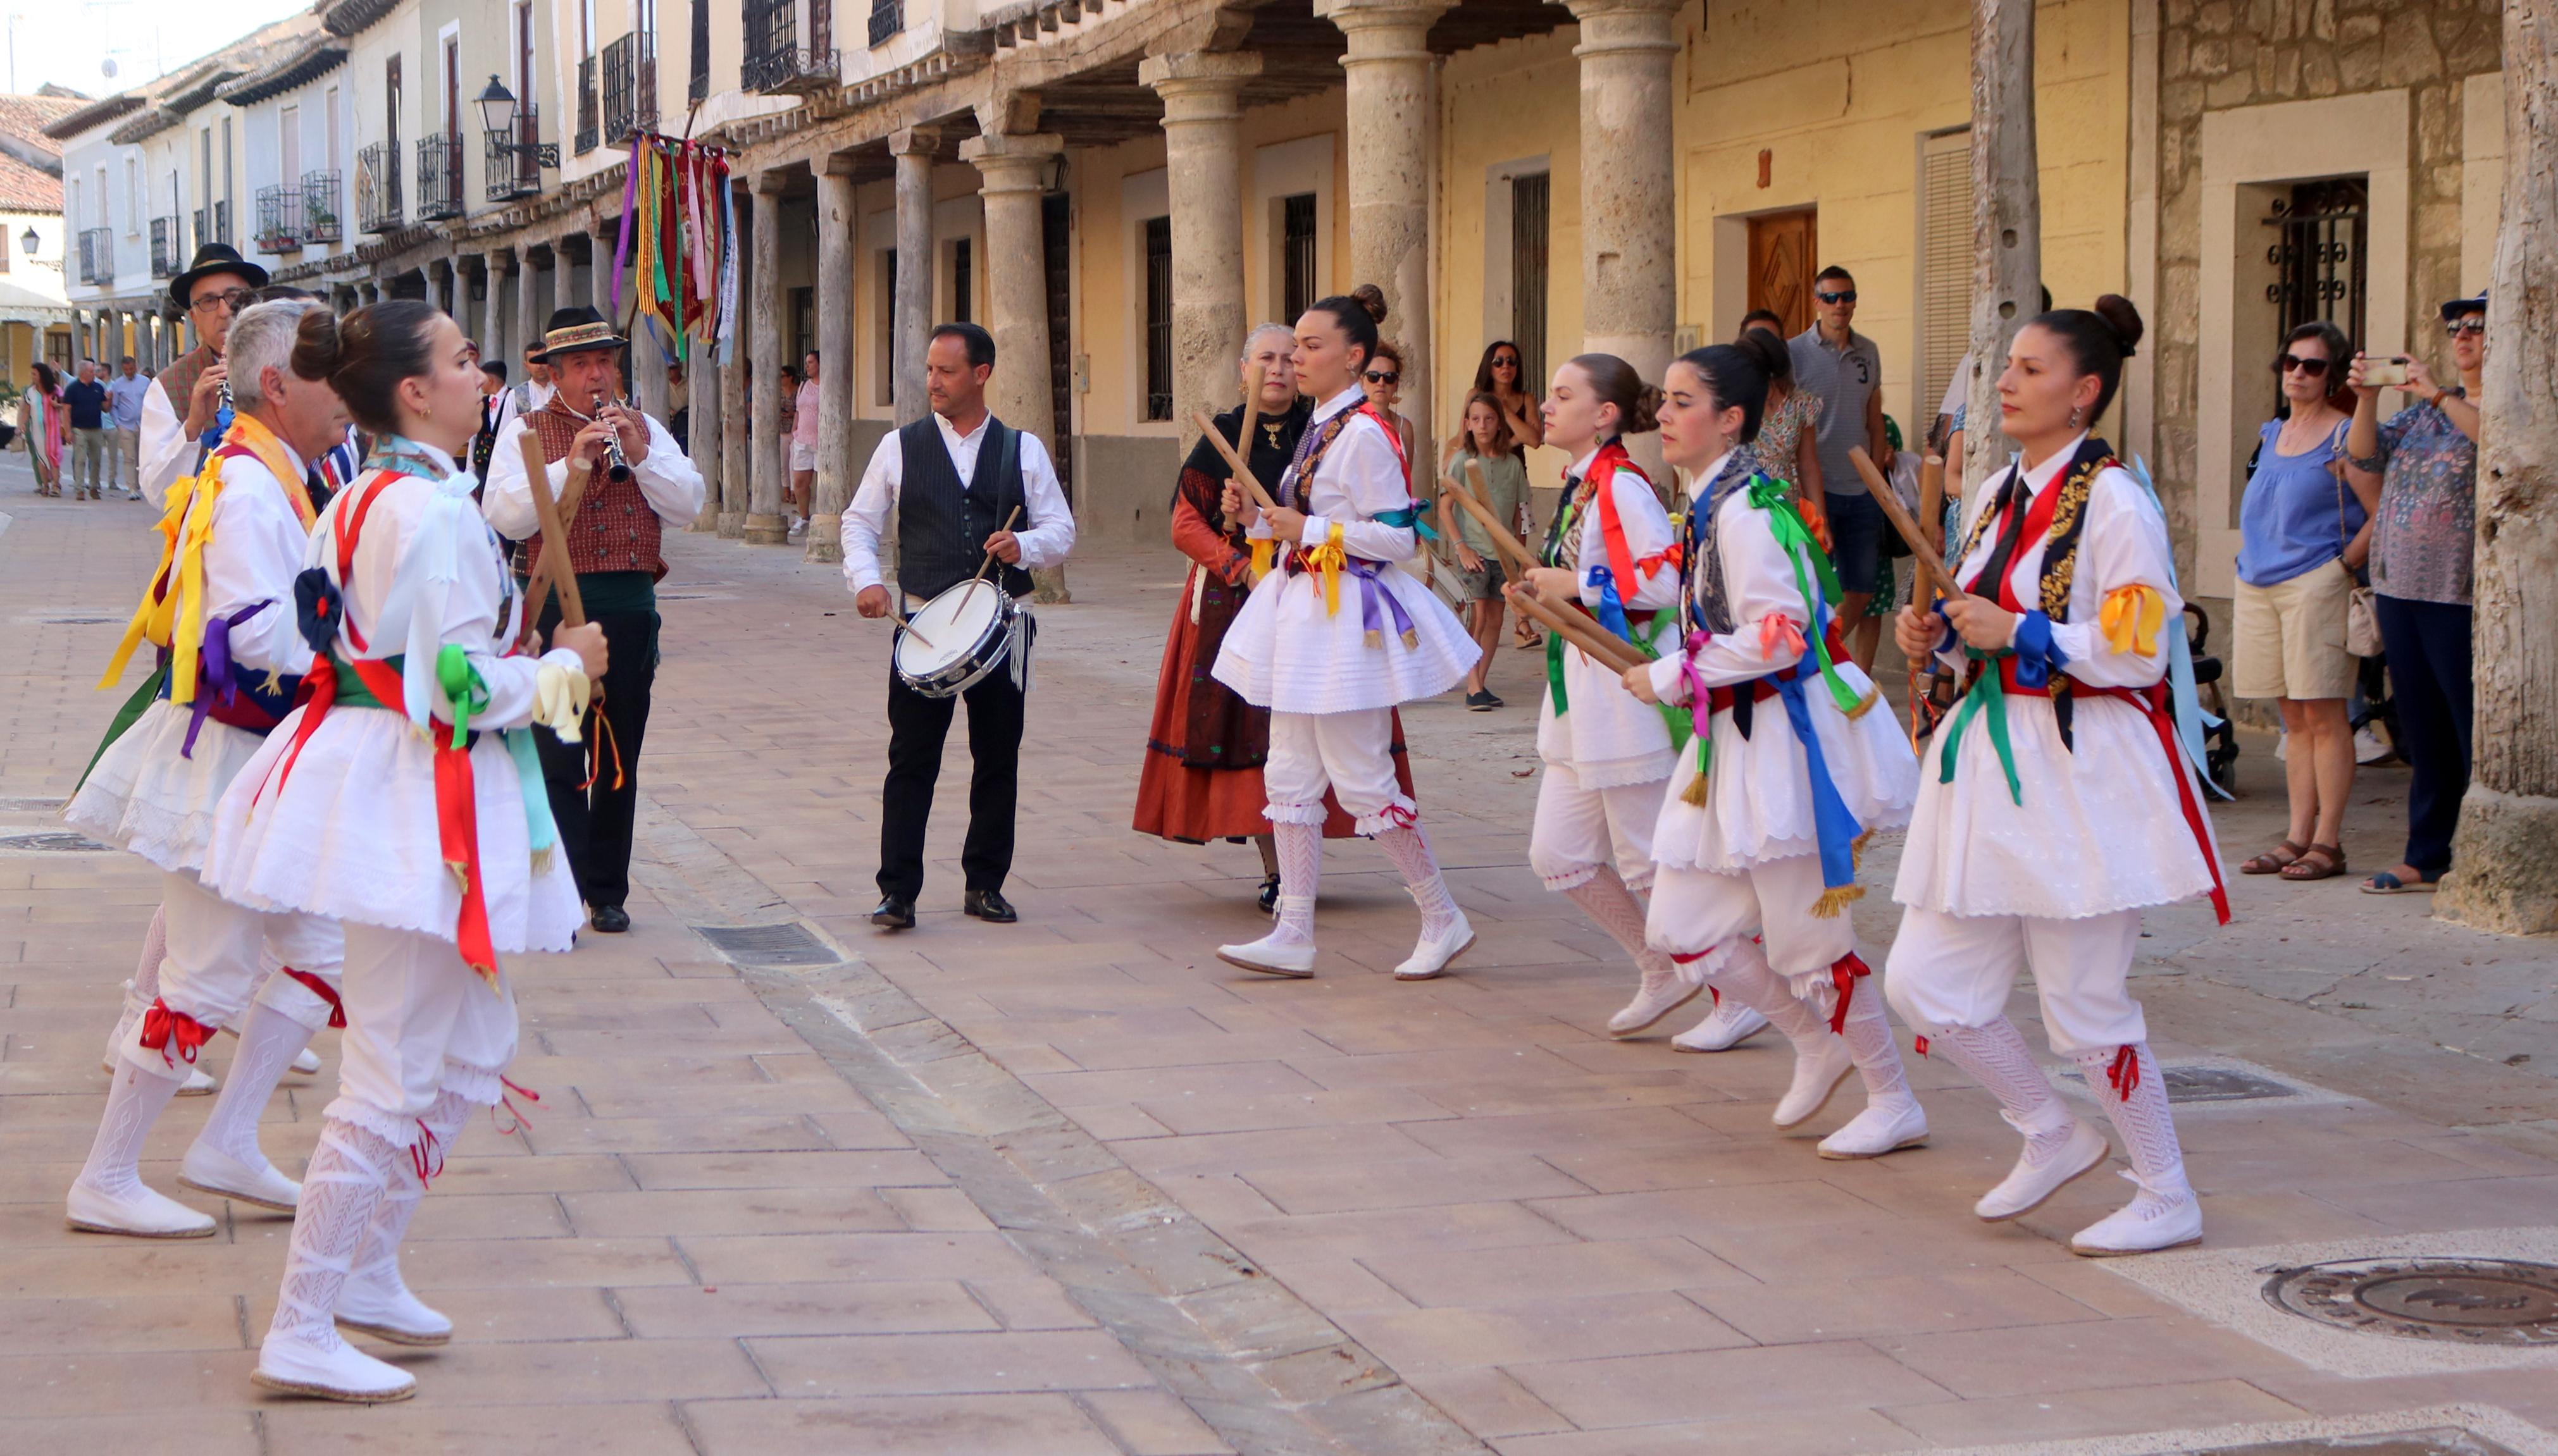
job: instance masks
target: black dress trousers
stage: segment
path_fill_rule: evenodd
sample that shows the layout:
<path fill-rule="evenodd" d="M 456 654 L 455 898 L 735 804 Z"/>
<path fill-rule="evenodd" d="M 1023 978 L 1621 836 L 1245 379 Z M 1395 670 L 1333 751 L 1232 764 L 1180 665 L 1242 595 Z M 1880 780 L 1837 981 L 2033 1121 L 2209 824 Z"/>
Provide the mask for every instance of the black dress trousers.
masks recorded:
<path fill-rule="evenodd" d="M 601 684 L 602 702 L 583 728 L 590 743 L 564 744 L 545 728 L 535 731 L 553 818 L 584 902 L 592 909 L 621 906 L 627 901 L 640 761 L 657 659 L 659 618 L 654 610 L 597 613 L 589 619 L 603 629 L 610 658 Z M 586 788 L 591 744 L 604 745 L 594 785 Z M 545 639 L 558 623 L 555 599 L 539 619 Z M 616 786 L 616 752 L 621 768 Z"/>
<path fill-rule="evenodd" d="M 924 886 L 926 830 L 948 730 L 959 699 L 926 697 L 910 689 L 891 668 L 887 711 L 890 726 L 889 770 L 884 789 L 878 885 L 884 895 L 914 902 Z M 1006 663 L 961 695 L 966 704 L 972 769 L 969 800 L 970 820 L 961 859 L 966 889 L 1000 890 L 1009 872 L 1015 846 L 1019 751 L 1024 732 L 1024 696 Z"/>

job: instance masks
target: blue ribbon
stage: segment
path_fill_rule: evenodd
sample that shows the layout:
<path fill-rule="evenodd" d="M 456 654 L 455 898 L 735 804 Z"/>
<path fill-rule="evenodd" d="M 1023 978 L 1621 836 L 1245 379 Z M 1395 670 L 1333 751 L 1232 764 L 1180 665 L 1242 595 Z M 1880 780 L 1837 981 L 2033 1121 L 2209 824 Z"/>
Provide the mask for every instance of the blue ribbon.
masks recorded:
<path fill-rule="evenodd" d="M 1854 841 L 1863 832 L 1829 774 L 1820 741 L 1812 725 L 1800 671 L 1789 670 L 1782 675 L 1772 675 L 1792 728 L 1804 750 L 1815 819 L 1815 832 L 1825 890 L 1851 886 L 1855 880 Z M 1735 694 L 1754 691 L 1750 684 L 1736 685 Z"/>
<path fill-rule="evenodd" d="M 1612 569 L 1603 563 L 1588 568 L 1586 584 L 1600 593 L 1600 600 L 1595 614 L 1599 622 L 1614 635 L 1631 643 L 1634 641 L 1632 627 L 1616 585 Z"/>
<path fill-rule="evenodd" d="M 1398 528 L 1413 529 L 1423 540 L 1436 541 L 1441 538 L 1424 517 L 1435 512 L 1435 502 L 1416 502 L 1408 506 L 1377 513 L 1372 519 L 1379 523 Z"/>
<path fill-rule="evenodd" d="M 2048 689 L 2053 674 L 2065 666 L 2066 655 L 2054 637 L 2052 621 L 2043 610 L 2030 610 L 2018 618 L 2013 633 L 2011 650 L 2016 659 L 2016 677 L 2021 688 Z"/>
<path fill-rule="evenodd" d="M 2191 644 L 2181 621 L 2169 623 L 2168 670 L 2172 715 L 2179 742 L 2199 781 L 2212 794 L 2224 800 L 2235 798 L 2231 792 L 2211 779 L 2203 737 L 2206 728 L 2217 728 L 2223 721 L 2201 710 L 2194 673 Z M 2128 463 L 2128 470 L 2165 514 L 2155 483 L 2145 461 L 2136 456 Z M 2170 586 L 2175 588 L 2174 567 L 2170 561 Z"/>

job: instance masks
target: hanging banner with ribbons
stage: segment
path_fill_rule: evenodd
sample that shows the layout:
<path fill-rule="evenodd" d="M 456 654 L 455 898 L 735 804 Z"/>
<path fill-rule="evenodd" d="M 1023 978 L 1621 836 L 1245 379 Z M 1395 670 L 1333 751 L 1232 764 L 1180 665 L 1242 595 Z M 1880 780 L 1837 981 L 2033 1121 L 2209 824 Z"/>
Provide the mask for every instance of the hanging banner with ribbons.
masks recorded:
<path fill-rule="evenodd" d="M 610 298 L 616 318 L 623 317 L 626 286 L 635 294 L 630 314 L 634 327 L 645 326 L 670 358 L 688 361 L 696 344 L 711 349 L 713 363 L 729 364 L 734 352 L 737 302 L 736 218 L 729 192 L 730 154 L 722 148 L 653 132 L 638 132 L 631 137 Z"/>

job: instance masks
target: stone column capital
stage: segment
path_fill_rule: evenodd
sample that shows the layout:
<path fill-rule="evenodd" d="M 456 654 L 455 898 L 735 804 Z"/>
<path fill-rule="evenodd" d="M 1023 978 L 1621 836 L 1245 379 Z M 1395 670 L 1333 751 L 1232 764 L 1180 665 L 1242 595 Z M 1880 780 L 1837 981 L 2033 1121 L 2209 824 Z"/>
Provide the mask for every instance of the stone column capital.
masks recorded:
<path fill-rule="evenodd" d="M 1315 0 L 1315 15 L 1333 23 L 1345 36 L 1350 46 L 1344 65 L 1382 60 L 1426 60 L 1430 54 L 1426 45 L 1427 32 L 1449 7 L 1445 0 Z"/>
<path fill-rule="evenodd" d="M 1229 51 L 1187 51 L 1146 57 L 1140 62 L 1139 82 L 1160 91 L 1187 84 L 1237 87 L 1244 81 L 1261 75 L 1264 59 L 1257 53 Z"/>
<path fill-rule="evenodd" d="M 1685 0 L 1547 0 L 1548 4 L 1568 8 L 1583 32 L 1574 54 L 1583 59 L 1620 53 L 1640 52 L 1675 53 L 1681 48 L 1675 25 Z"/>
<path fill-rule="evenodd" d="M 1052 133 L 1021 136 L 983 135 L 963 141 L 959 149 L 960 161 L 976 168 L 981 175 L 981 194 L 1026 192 L 1044 193 L 1047 170 L 1066 148 L 1063 137 Z"/>
<path fill-rule="evenodd" d="M 887 148 L 891 155 L 901 157 L 919 155 L 929 157 L 936 153 L 941 139 L 939 127 L 919 125 L 902 128 L 892 132 L 887 139 Z"/>

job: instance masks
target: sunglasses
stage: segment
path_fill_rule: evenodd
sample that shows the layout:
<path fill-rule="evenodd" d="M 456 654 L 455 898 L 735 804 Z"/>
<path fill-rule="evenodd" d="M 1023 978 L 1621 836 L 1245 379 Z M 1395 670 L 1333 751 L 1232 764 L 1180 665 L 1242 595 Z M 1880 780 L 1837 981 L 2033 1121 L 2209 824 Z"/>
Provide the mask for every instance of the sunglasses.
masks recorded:
<path fill-rule="evenodd" d="M 2486 331 L 2486 322 L 2483 316 L 2473 315 L 2450 322 L 2446 325 L 2447 335 L 2454 337 L 2470 334 L 2483 335 Z"/>
<path fill-rule="evenodd" d="M 1521 363 L 1518 359 L 1507 356 L 1495 356 L 1492 361 L 1492 367 L 1497 368 L 1517 369 Z"/>
<path fill-rule="evenodd" d="M 1399 382 L 1399 372 L 1389 371 L 1368 371 L 1363 376 L 1366 382 L 1373 384 L 1391 385 Z"/>
<path fill-rule="evenodd" d="M 2278 373 L 2289 373 L 2296 370 L 2313 379 L 2322 377 L 2328 373 L 2332 361 L 2316 357 L 2304 358 L 2285 351 L 2276 362 L 2276 368 Z"/>
<path fill-rule="evenodd" d="M 1856 302 L 1859 293 L 1854 289 L 1840 291 L 1815 291 L 1815 297 L 1820 303 L 1832 305 Z"/>

